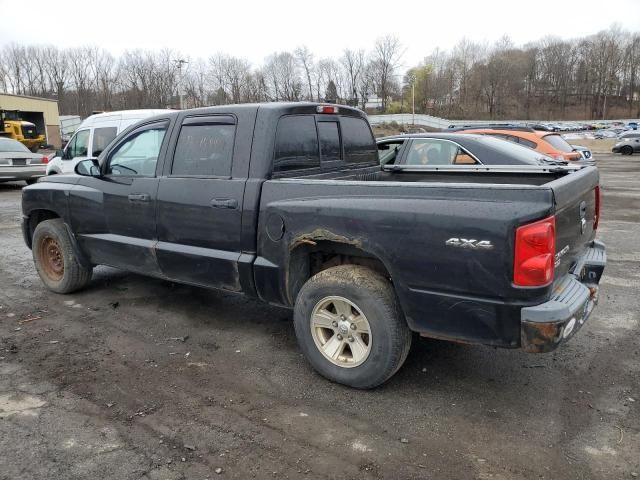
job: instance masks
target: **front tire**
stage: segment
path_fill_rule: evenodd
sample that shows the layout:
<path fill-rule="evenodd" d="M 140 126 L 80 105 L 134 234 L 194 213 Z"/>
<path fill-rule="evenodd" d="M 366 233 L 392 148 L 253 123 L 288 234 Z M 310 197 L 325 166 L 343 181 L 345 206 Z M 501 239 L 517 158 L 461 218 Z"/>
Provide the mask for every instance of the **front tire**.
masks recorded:
<path fill-rule="evenodd" d="M 622 147 L 621 150 L 620 149 L 622 155 L 632 155 L 633 153 L 633 147 L 627 145 L 627 146 Z"/>
<path fill-rule="evenodd" d="M 55 292 L 64 294 L 73 292 L 87 285 L 91 278 L 93 269 L 83 266 L 76 257 L 69 235 L 61 219 L 44 220 L 36 226 L 33 236 L 32 253 L 36 270 L 46 287 Z"/>
<path fill-rule="evenodd" d="M 399 307 L 392 284 L 380 274 L 368 268 L 356 265 L 341 265 L 320 272 L 307 281 L 297 296 L 294 312 L 294 326 L 299 345 L 306 358 L 319 373 L 330 380 L 353 387 L 364 389 L 373 388 L 383 383 L 396 373 L 405 361 L 411 346 L 412 336 Z"/>

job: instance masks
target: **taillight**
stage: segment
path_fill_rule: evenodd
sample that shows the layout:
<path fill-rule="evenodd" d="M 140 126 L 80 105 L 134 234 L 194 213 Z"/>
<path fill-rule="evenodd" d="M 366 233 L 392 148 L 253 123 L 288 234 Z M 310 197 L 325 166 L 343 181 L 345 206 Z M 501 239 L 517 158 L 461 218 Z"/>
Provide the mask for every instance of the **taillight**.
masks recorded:
<path fill-rule="evenodd" d="M 44 155 L 42 158 L 41 163 L 46 164 L 50 161 L 49 155 Z"/>
<path fill-rule="evenodd" d="M 516 228 L 515 241 L 514 270 L 513 280 L 514 284 L 520 286 L 545 286 L 552 282 L 554 274 L 555 252 L 556 237 L 555 232 L 555 217 L 551 216 L 542 220 Z"/>
<path fill-rule="evenodd" d="M 600 215 L 600 202 L 601 204 L 600 197 L 601 197 L 599 184 L 598 186 L 596 186 L 594 190 L 595 194 L 595 210 L 594 219 L 593 230 L 595 231 L 597 228 L 599 223 Z"/>

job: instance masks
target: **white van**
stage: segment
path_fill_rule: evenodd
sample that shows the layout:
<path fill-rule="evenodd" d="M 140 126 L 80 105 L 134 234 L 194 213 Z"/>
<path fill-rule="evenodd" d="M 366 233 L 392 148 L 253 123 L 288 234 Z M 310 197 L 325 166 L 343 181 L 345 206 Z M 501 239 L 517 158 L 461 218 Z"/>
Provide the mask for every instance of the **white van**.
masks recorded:
<path fill-rule="evenodd" d="M 132 124 L 149 117 L 165 113 L 167 109 L 143 109 L 139 110 L 129 110 L 95 114 L 85 119 L 78 128 L 63 150 L 47 164 L 46 175 L 59 174 L 73 174 L 76 164 L 87 158 L 96 158 L 116 136 Z"/>

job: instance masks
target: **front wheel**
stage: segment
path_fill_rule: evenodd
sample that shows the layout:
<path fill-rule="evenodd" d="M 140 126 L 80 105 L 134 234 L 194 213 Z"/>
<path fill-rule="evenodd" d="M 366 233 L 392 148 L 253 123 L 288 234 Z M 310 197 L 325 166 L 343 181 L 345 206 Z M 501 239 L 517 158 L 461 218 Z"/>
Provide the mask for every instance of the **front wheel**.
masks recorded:
<path fill-rule="evenodd" d="M 311 365 L 323 376 L 333 381 L 357 388 L 373 388 L 385 382 L 400 368 L 406 359 L 411 345 L 412 335 L 405 321 L 399 306 L 391 283 L 380 274 L 368 268 L 356 265 L 342 265 L 325 270 L 313 276 L 302 288 L 297 297 L 294 312 L 294 326 L 299 345 Z"/>
<path fill-rule="evenodd" d="M 56 293 L 70 293 L 83 287 L 90 282 L 92 274 L 92 268 L 83 266 L 76 256 L 68 233 L 61 219 L 44 220 L 36 226 L 33 236 L 32 253 L 36 269 L 45 286 Z"/>
<path fill-rule="evenodd" d="M 627 145 L 627 146 L 622 147 L 620 151 L 622 155 L 632 155 L 633 153 L 633 147 Z"/>

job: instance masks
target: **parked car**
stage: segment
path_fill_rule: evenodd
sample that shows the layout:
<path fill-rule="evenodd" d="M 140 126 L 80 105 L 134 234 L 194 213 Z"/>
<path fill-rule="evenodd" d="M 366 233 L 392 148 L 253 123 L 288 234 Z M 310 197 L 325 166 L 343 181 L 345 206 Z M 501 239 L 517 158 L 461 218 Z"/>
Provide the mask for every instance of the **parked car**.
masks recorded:
<path fill-rule="evenodd" d="M 0 182 L 15 181 L 24 181 L 29 185 L 36 182 L 38 178 L 45 175 L 45 170 L 49 157 L 38 153 L 33 153 L 22 143 L 13 139 L 0 137 Z"/>
<path fill-rule="evenodd" d="M 640 134 L 629 136 L 623 137 L 616 143 L 612 149 L 612 153 L 620 153 L 623 155 L 631 155 L 640 152 Z"/>
<path fill-rule="evenodd" d="M 599 177 L 597 168 L 561 165 L 476 166 L 379 165 L 376 143 L 364 113 L 351 107 L 310 103 L 273 103 L 216 107 L 170 112 L 143 121 L 121 133 L 97 158 L 79 162 L 75 175 L 48 176 L 23 191 L 23 234 L 43 283 L 54 292 L 69 293 L 88 285 L 95 265 L 106 265 L 187 284 L 222 289 L 293 309 L 294 330 L 301 350 L 313 367 L 328 379 L 358 388 L 372 388 L 388 380 L 404 363 L 415 331 L 425 336 L 539 352 L 551 351 L 573 336 L 588 318 L 596 303 L 599 280 L 606 262 L 605 245 L 595 240 L 599 214 Z"/>
<path fill-rule="evenodd" d="M 129 110 L 95 114 L 85 119 L 77 128 L 74 134 L 67 142 L 64 149 L 57 151 L 55 157 L 48 163 L 46 171 L 46 175 L 61 174 L 72 174 L 78 162 L 88 158 L 97 157 L 118 134 L 131 125 L 141 120 L 161 113 L 165 111 L 161 109 L 144 109 L 140 110 Z"/>
<path fill-rule="evenodd" d="M 377 146 L 381 165 L 521 165 L 538 165 L 556 162 L 552 158 L 526 147 L 487 135 L 478 135 L 462 133 L 426 133 L 406 135 L 399 135 L 377 138 Z"/>
<path fill-rule="evenodd" d="M 638 130 L 638 122 L 628 122 L 626 126 L 628 129 L 633 130 Z"/>
<path fill-rule="evenodd" d="M 586 163 L 595 164 L 591 150 L 587 147 L 579 145 L 572 144 L 571 146 L 576 152 L 580 153 L 585 164 Z"/>
<path fill-rule="evenodd" d="M 640 132 L 631 130 L 632 131 L 627 131 L 621 132 L 618 136 L 618 140 L 622 140 L 626 138 L 631 138 L 635 139 L 636 138 L 640 138 Z"/>
<path fill-rule="evenodd" d="M 461 132 L 489 135 L 513 142 L 535 150 L 556 160 L 573 162 L 583 160 L 582 155 L 578 152 L 558 133 L 546 131 L 539 131 L 526 127 L 494 127 L 490 128 L 480 128 L 462 129 Z"/>

